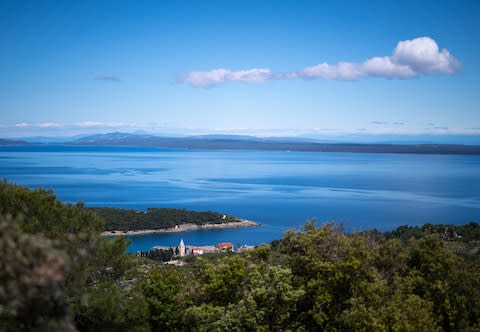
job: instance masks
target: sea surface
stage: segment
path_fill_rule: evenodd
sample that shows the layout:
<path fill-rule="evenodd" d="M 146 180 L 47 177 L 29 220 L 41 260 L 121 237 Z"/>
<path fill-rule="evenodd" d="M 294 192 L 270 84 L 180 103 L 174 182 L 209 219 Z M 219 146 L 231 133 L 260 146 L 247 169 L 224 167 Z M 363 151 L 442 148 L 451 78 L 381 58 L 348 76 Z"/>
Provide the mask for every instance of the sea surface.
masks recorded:
<path fill-rule="evenodd" d="M 212 210 L 259 222 L 262 226 L 255 228 L 213 230 L 130 237 L 131 243 L 129 251 L 146 250 L 155 245 L 177 245 L 182 237 L 187 244 L 204 245 L 227 240 L 237 244 L 258 244 L 281 238 L 286 229 L 301 229 L 306 221 L 313 218 L 320 224 L 331 221 L 342 222 L 347 231 L 371 230 L 390 230 L 400 225 L 420 225 L 428 222 L 461 224 L 471 221 L 480 221 L 480 156 L 458 155 L 438 155 L 249 151 L 199 151 L 150 148 L 38 146 L 10 147 L 0 147 L 0 178 L 33 188 L 41 187 L 52 188 L 60 200 L 67 202 L 83 201 L 88 206 L 111 206 L 136 209 L 145 209 L 151 207 L 173 207 L 205 211 Z"/>

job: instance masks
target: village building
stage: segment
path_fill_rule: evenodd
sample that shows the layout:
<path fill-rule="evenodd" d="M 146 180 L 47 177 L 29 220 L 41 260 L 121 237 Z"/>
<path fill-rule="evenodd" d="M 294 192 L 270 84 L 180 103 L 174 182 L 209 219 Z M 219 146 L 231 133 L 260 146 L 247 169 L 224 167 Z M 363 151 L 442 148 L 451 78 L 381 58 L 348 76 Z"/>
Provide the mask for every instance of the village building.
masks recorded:
<path fill-rule="evenodd" d="M 202 255 L 208 253 L 216 253 L 229 252 L 233 251 L 234 247 L 232 242 L 221 242 L 214 245 L 198 246 L 186 245 L 182 237 L 178 246 L 174 247 L 164 246 L 154 246 L 153 249 L 156 250 L 170 250 L 174 252 L 174 256 L 184 257 L 188 255 Z M 242 245 L 236 250 L 239 252 L 250 250 L 254 248 L 254 246 Z"/>
<path fill-rule="evenodd" d="M 256 247 L 252 245 L 244 245 L 240 246 L 237 250 L 237 252 L 242 252 L 250 250 L 252 250 Z"/>
<path fill-rule="evenodd" d="M 192 247 L 191 249 L 191 253 L 194 255 L 200 255 L 204 254 L 204 249 L 203 249 L 200 247 Z"/>
<path fill-rule="evenodd" d="M 178 247 L 180 257 L 181 257 L 185 256 L 186 252 L 186 247 L 184 243 L 183 238 L 182 238 Z"/>
<path fill-rule="evenodd" d="M 221 252 L 232 251 L 233 249 L 233 244 L 230 242 L 222 242 L 215 245 L 216 249 Z"/>

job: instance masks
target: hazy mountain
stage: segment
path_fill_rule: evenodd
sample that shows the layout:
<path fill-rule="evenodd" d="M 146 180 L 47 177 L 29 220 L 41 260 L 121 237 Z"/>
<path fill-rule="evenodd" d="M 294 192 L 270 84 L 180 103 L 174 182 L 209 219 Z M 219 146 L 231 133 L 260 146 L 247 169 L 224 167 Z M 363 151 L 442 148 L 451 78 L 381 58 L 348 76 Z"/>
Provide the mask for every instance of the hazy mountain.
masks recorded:
<path fill-rule="evenodd" d="M 4 146 L 19 145 L 23 145 L 28 144 L 27 142 L 20 140 L 2 139 L 0 137 L 0 146 Z"/>
<path fill-rule="evenodd" d="M 70 141 L 79 139 L 91 135 L 81 134 L 83 135 L 65 136 L 34 136 L 24 137 L 14 138 L 16 139 L 24 141 L 28 143 L 46 143 L 44 144 L 53 143 L 57 143 L 70 142 Z"/>
<path fill-rule="evenodd" d="M 112 143 L 125 141 L 126 143 L 130 140 L 145 140 L 157 136 L 126 133 L 118 132 L 111 132 L 113 133 L 99 134 L 91 135 L 82 137 L 77 139 L 72 142 L 75 143 L 105 143 L 112 142 Z"/>

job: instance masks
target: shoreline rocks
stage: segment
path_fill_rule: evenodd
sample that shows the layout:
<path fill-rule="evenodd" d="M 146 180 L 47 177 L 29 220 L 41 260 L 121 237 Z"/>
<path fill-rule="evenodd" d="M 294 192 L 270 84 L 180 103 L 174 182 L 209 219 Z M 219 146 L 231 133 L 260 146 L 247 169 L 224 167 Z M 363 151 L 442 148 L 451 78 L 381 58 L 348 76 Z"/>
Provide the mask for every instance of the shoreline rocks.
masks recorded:
<path fill-rule="evenodd" d="M 130 231 L 112 230 L 114 231 L 105 231 L 100 234 L 103 236 L 124 236 L 147 235 L 152 234 L 171 233 L 175 233 L 195 231 L 201 230 L 212 229 L 240 228 L 252 227 L 256 227 L 260 226 L 260 224 L 250 220 L 244 219 L 237 219 L 237 221 L 225 223 L 197 225 L 198 224 L 182 224 L 171 228 L 157 229 L 150 229 Z"/>

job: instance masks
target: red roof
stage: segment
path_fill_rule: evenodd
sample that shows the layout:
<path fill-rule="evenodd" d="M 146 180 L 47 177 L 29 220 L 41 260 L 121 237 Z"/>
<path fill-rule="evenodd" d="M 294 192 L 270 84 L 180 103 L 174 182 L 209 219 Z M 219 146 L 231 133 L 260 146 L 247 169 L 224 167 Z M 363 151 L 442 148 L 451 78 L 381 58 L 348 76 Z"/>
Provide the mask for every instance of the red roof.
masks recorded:
<path fill-rule="evenodd" d="M 233 244 L 230 242 L 223 242 L 216 244 L 216 247 L 222 249 L 224 249 L 233 248 Z"/>

